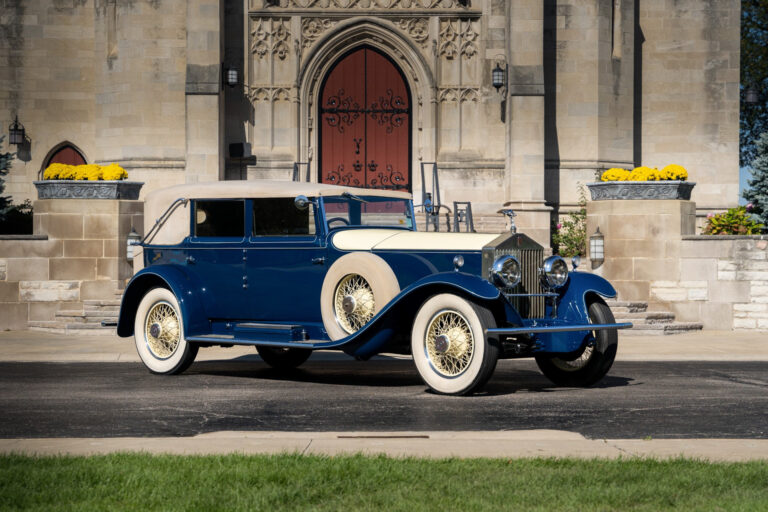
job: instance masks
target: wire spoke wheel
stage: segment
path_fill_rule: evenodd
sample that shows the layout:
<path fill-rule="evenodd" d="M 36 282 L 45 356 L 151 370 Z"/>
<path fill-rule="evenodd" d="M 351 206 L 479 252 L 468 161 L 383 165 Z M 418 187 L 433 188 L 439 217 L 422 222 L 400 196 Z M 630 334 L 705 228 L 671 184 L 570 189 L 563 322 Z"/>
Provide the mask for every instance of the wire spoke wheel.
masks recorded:
<path fill-rule="evenodd" d="M 425 340 L 428 358 L 436 371 L 445 376 L 452 377 L 459 375 L 465 371 L 471 362 L 474 351 L 474 340 L 469 323 L 462 315 L 454 311 L 444 310 L 439 312 L 434 316 L 427 329 Z"/>
<path fill-rule="evenodd" d="M 372 287 L 363 277 L 357 274 L 347 274 L 337 285 L 334 295 L 334 314 L 338 324 L 346 333 L 351 334 L 363 327 L 375 315 L 375 302 Z"/>
<path fill-rule="evenodd" d="M 179 318 L 175 310 L 169 303 L 162 301 L 153 305 L 146 316 L 145 327 L 145 335 L 148 347 L 154 356 L 160 359 L 165 359 L 171 356 L 179 346 L 180 336 Z"/>

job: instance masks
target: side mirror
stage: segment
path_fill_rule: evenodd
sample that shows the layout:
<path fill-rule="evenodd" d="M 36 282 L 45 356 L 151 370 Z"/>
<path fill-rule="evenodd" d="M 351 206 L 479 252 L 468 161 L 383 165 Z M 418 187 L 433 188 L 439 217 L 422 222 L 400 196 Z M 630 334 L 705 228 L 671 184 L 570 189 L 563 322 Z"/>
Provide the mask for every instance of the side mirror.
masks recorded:
<path fill-rule="evenodd" d="M 310 201 L 307 197 L 303 195 L 298 195 L 294 200 L 294 204 L 297 209 L 301 211 L 307 210 L 309 206 L 310 202 Z"/>

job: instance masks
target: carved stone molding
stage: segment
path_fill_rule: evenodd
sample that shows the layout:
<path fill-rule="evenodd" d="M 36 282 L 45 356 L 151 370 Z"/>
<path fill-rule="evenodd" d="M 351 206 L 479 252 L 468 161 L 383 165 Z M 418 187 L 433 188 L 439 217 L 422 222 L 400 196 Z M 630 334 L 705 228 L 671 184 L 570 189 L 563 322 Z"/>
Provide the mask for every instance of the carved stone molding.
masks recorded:
<path fill-rule="evenodd" d="M 447 87 L 438 89 L 438 102 L 443 103 L 454 103 L 477 102 L 480 97 L 480 89 L 473 87 Z"/>
<path fill-rule="evenodd" d="M 292 86 L 258 86 L 254 87 L 246 87 L 246 95 L 253 104 L 262 101 L 267 102 L 288 101 L 295 100 L 295 98 L 292 94 L 293 90 Z"/>
<path fill-rule="evenodd" d="M 304 49 L 310 46 L 323 34 L 339 22 L 328 18 L 304 18 L 301 22 L 302 48 Z"/>
<path fill-rule="evenodd" d="M 456 8 L 466 8 L 459 0 L 279 0 L 277 5 L 272 7 L 299 9 L 314 8 L 333 8 L 346 9 L 350 8 L 363 9 L 420 9 L 441 8 L 445 9 Z"/>
<path fill-rule="evenodd" d="M 289 18 L 253 18 L 251 32 L 251 51 L 260 58 L 264 58 L 273 55 L 282 60 L 288 56 L 290 36 L 289 23 Z"/>
<path fill-rule="evenodd" d="M 425 48 L 429 37 L 429 26 L 427 18 L 404 18 L 406 19 L 401 19 L 396 22 L 397 26 L 408 34 L 409 37 L 423 48 Z"/>
<path fill-rule="evenodd" d="M 473 26 L 473 21 L 468 19 L 452 18 L 440 19 L 440 28 L 438 50 L 440 56 L 449 59 L 453 59 L 459 56 L 470 59 L 476 55 L 478 51 L 477 42 L 479 37 L 478 33 Z"/>

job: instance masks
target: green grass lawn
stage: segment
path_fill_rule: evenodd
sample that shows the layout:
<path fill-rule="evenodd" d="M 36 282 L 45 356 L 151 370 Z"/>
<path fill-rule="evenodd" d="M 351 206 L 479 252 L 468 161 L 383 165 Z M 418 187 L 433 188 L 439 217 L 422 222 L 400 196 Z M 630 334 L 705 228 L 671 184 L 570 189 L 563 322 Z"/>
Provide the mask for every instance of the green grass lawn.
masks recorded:
<path fill-rule="evenodd" d="M 0 456 L 0 510 L 266 510 L 434 510 L 438 511 L 533 510 L 768 510 L 768 462 L 712 463 L 681 459 L 665 461 L 645 460 L 507 459 L 405 459 L 359 456 L 199 456 L 192 457 L 119 454 L 93 457 L 50 457 Z"/>

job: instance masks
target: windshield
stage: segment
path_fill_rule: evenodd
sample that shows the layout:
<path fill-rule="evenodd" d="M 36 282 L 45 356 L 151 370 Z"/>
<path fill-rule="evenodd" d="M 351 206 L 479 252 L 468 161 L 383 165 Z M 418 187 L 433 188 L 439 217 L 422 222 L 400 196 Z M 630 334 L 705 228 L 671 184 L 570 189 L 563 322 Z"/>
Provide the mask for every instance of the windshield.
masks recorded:
<path fill-rule="evenodd" d="M 372 196 L 341 196 L 323 197 L 326 221 L 330 230 L 346 226 L 399 227 L 409 229 L 413 229 L 411 200 L 407 199 Z"/>

